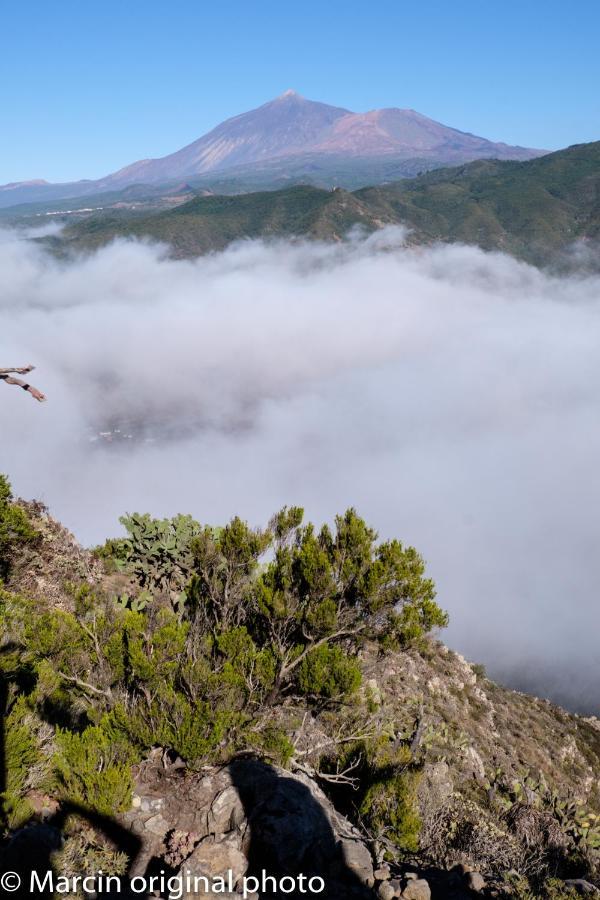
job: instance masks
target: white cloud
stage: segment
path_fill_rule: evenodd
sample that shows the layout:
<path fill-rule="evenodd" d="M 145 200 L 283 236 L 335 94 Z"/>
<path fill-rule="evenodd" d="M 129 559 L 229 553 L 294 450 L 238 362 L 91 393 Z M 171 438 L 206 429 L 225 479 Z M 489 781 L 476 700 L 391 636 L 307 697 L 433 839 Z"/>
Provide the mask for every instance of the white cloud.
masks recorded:
<path fill-rule="evenodd" d="M 509 258 L 459 246 L 415 250 L 404 247 L 402 230 L 387 230 L 371 238 L 337 246 L 246 243 L 193 262 L 168 260 L 157 247 L 119 242 L 91 256 L 66 263 L 49 259 L 41 249 L 6 232 L 0 240 L 0 365 L 37 363 L 36 382 L 51 398 L 42 408 L 13 388 L 0 387 L 1 469 L 8 472 L 18 493 L 41 498 L 86 543 L 119 532 L 118 514 L 136 509 L 163 515 L 188 510 L 203 521 L 220 522 L 237 512 L 260 524 L 282 503 L 301 503 L 320 521 L 353 504 L 381 532 L 414 544 L 425 554 L 451 619 L 451 643 L 504 672 L 520 667 L 544 686 L 556 672 L 555 695 L 587 703 L 598 699 L 600 608 L 596 600 L 600 573 L 598 542 L 600 510 L 598 387 L 600 380 L 600 279 L 592 277 L 553 278 Z M 107 447 L 89 443 L 89 433 L 107 423 L 126 422 L 157 442 Z"/>

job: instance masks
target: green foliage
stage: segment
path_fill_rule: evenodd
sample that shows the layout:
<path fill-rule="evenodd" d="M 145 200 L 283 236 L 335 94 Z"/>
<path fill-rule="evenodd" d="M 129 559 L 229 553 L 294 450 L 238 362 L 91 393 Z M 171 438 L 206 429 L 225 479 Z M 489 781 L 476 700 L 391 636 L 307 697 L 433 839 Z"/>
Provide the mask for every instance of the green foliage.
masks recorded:
<path fill-rule="evenodd" d="M 340 647 L 323 644 L 309 652 L 302 662 L 298 670 L 297 685 L 304 695 L 330 699 L 346 697 L 356 692 L 361 682 L 361 672 L 360 667 L 356 660 L 347 656 Z"/>
<path fill-rule="evenodd" d="M 319 709 L 341 705 L 356 693 L 362 677 L 357 653 L 365 640 L 406 645 L 445 620 L 419 554 L 396 541 L 377 543 L 377 535 L 352 509 L 337 517 L 333 528 L 304 525 L 300 507 L 281 509 L 265 530 L 253 528 L 237 517 L 221 528 L 203 527 L 186 516 L 161 521 L 138 515 L 123 518 L 129 537 L 106 545 L 98 554 L 137 581 L 138 593 L 113 599 L 88 586 L 72 590 L 73 610 L 32 605 L 5 592 L 0 599 L 0 623 L 14 645 L 19 671 L 28 673 L 29 687 L 23 697 L 34 714 L 51 712 L 55 747 L 52 754 L 53 789 L 58 795 L 104 813 L 127 808 L 131 790 L 130 765 L 157 745 L 175 752 L 191 767 L 228 760 L 235 751 L 251 750 L 278 764 L 287 765 L 295 752 L 282 720 L 294 704 Z M 395 769 L 385 790 L 393 790 L 399 818 L 393 820 L 399 846 L 408 847 L 415 823 L 410 820 L 413 774 Z M 39 736 L 24 722 L 11 733 L 25 772 L 36 768 L 40 751 Z M 378 821 L 384 777 L 379 764 L 372 769 L 366 809 L 374 828 Z M 27 793 L 16 771 L 10 787 L 12 820 L 27 814 L 17 808 Z"/>
<path fill-rule="evenodd" d="M 509 778 L 500 766 L 488 772 L 484 785 L 491 802 L 504 812 L 510 811 L 513 807 L 526 806 L 551 814 L 558 824 L 574 852 L 582 856 L 594 855 L 600 863 L 600 817 L 579 800 L 562 796 L 548 786 L 544 778 L 526 771 L 522 772 L 515 778 Z"/>
<path fill-rule="evenodd" d="M 130 805 L 133 786 L 131 767 L 134 758 L 129 747 L 123 742 L 115 741 L 102 727 L 90 726 L 80 733 L 58 729 L 56 735 L 57 749 L 53 759 L 56 780 L 59 794 L 66 799 L 105 814 L 125 811 Z"/>
<path fill-rule="evenodd" d="M 414 548 L 404 548 L 398 540 L 377 544 L 375 532 L 351 509 L 336 518 L 333 533 L 326 525 L 317 533 L 312 525 L 301 526 L 298 509 L 283 512 L 274 520 L 275 554 L 247 591 L 246 614 L 257 634 L 264 635 L 277 648 L 279 663 L 275 686 L 287 692 L 296 684 L 302 691 L 324 696 L 351 693 L 358 685 L 356 674 L 343 663 L 341 653 L 352 656 L 365 639 L 376 640 L 384 646 L 407 646 L 418 641 L 432 628 L 445 626 L 448 619 L 436 603 L 433 582 L 424 576 L 424 562 Z M 323 674 L 328 665 L 333 679 Z M 333 645 L 342 649 L 332 653 Z"/>
<path fill-rule="evenodd" d="M 581 896 L 576 888 L 567 885 L 558 878 L 547 878 L 543 880 L 535 879 L 529 879 L 517 873 L 513 870 L 503 875 L 501 896 L 518 900 L 576 900 Z"/>
<path fill-rule="evenodd" d="M 91 216 L 66 227 L 60 242 L 76 247 L 94 247 L 110 242 L 116 235 L 147 236 L 171 244 L 177 257 L 193 256 L 222 248 L 239 237 L 307 236 L 336 240 L 356 225 L 371 232 L 383 223 L 407 225 L 414 241 L 428 244 L 435 240 L 460 242 L 511 253 L 536 264 L 557 263 L 557 257 L 579 239 L 596 239 L 599 229 L 597 201 L 600 165 L 600 142 L 575 146 L 525 162 L 481 160 L 457 167 L 440 169 L 438 160 L 400 160 L 392 158 L 344 163 L 336 156 L 333 175 L 325 162 L 309 175 L 311 182 L 355 186 L 385 182 L 376 187 L 364 187 L 352 194 L 342 191 L 321 190 L 306 183 L 307 173 L 296 173 L 303 183 L 278 190 L 262 190 L 262 179 L 273 180 L 275 162 L 255 173 L 220 179 L 221 190 L 240 195 L 196 197 L 174 209 L 143 216 L 114 210 Z M 412 177 L 424 169 L 437 169 L 418 178 Z M 284 174 L 289 179 L 288 159 Z M 213 177 L 208 186 L 215 188 Z"/>
<path fill-rule="evenodd" d="M 13 501 L 10 484 L 4 475 L 0 474 L 0 581 L 7 580 L 10 570 L 12 556 L 19 545 L 34 541 L 38 538 L 38 534 L 30 523 L 25 510 L 18 506 Z"/>
<path fill-rule="evenodd" d="M 245 737 L 245 742 L 250 749 L 254 750 L 273 763 L 285 767 L 294 756 L 294 746 L 283 729 L 272 725 L 268 725 L 259 730 L 250 731 Z"/>
<path fill-rule="evenodd" d="M 9 829 L 19 828 L 31 815 L 32 808 L 25 795 L 32 787 L 39 787 L 44 783 L 48 767 L 47 760 L 41 751 L 40 744 L 33 725 L 33 717 L 24 694 L 18 696 L 3 723 L 4 733 L 4 758 L 3 762 L 6 781 L 4 793 L 0 797 L 2 812 L 1 818 Z"/>
<path fill-rule="evenodd" d="M 150 594 L 165 594 L 175 604 L 183 600 L 183 591 L 192 571 L 192 541 L 200 530 L 200 525 L 189 516 L 179 515 L 169 519 L 158 520 L 146 515 L 133 514 L 120 519 L 128 534 L 127 542 L 112 542 L 116 554 L 113 558 L 121 569 L 133 575 L 142 589 Z"/>
<path fill-rule="evenodd" d="M 384 837 L 395 845 L 402 854 L 418 851 L 421 822 L 418 806 L 418 790 L 422 775 L 422 769 L 413 759 L 409 746 L 403 742 L 399 744 L 386 737 L 366 744 L 367 771 L 365 781 L 366 786 L 359 807 L 359 812 L 369 831 L 378 838 Z"/>
<path fill-rule="evenodd" d="M 152 598 L 148 592 L 143 592 L 134 598 L 126 594 L 121 594 L 116 597 L 116 604 L 122 609 L 129 609 L 135 612 L 141 612 L 145 610 Z"/>

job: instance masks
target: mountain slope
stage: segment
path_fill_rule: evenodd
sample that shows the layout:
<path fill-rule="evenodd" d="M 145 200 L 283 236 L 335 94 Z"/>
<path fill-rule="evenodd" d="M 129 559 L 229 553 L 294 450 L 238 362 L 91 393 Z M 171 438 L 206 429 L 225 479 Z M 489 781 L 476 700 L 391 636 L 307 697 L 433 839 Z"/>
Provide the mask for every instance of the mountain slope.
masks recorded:
<path fill-rule="evenodd" d="M 292 155 L 318 145 L 325 138 L 335 120 L 350 114 L 347 110 L 304 99 L 292 91 L 288 91 L 259 108 L 225 121 L 203 137 L 180 150 L 160 159 L 139 161 L 101 180 L 102 185 L 127 184 L 133 182 L 156 182 L 259 161 L 279 156 Z"/>
<path fill-rule="evenodd" d="M 309 172 L 315 160 L 355 160 L 391 156 L 398 162 L 413 161 L 407 172 L 399 172 L 401 176 L 415 173 L 414 161 L 419 160 L 419 168 L 424 169 L 482 158 L 527 159 L 540 155 L 542 151 L 496 143 L 440 124 L 412 110 L 391 108 L 359 113 L 306 99 L 292 90 L 287 92 L 255 109 L 227 120 L 202 137 L 176 152 L 161 158 L 140 160 L 98 180 L 60 185 L 32 182 L 0 186 L 0 206 L 85 195 L 121 188 L 136 183 L 156 184 L 235 168 L 259 166 L 269 161 L 295 159 L 294 168 Z M 337 183 L 334 176 L 330 186 Z"/>
<path fill-rule="evenodd" d="M 296 156 L 301 153 L 331 153 L 354 156 L 362 156 L 391 154 L 428 157 L 447 162 L 484 157 L 519 159 L 535 156 L 538 152 L 491 142 L 444 126 L 412 110 L 387 109 L 358 114 L 305 99 L 293 91 L 287 91 L 279 97 L 254 110 L 226 121 L 203 137 L 177 152 L 161 159 L 140 161 L 102 180 L 103 185 L 125 184 L 134 181 L 153 182 L 204 173 L 280 157 Z"/>
<path fill-rule="evenodd" d="M 428 243 L 436 240 L 465 242 L 490 250 L 503 250 L 536 264 L 547 264 L 577 241 L 588 242 L 591 248 L 600 235 L 600 142 L 573 147 L 527 162 L 478 161 L 462 167 L 433 171 L 418 178 L 349 193 L 341 190 L 327 191 L 305 186 L 230 197 L 199 197 L 166 212 L 133 218 L 126 213 L 98 214 L 66 228 L 56 245 L 87 249 L 103 245 L 116 236 L 148 237 L 172 244 L 175 256 L 192 256 L 223 247 L 235 239 L 299 235 L 339 241 L 354 224 L 371 231 L 390 223 L 410 226 L 412 243 Z"/>
<path fill-rule="evenodd" d="M 383 224 L 356 195 L 340 190 L 328 191 L 308 186 L 296 186 L 285 190 L 230 196 L 198 197 L 168 212 L 135 218 L 125 213 L 93 217 L 67 227 L 63 235 L 53 240 L 54 246 L 90 249 L 104 245 L 115 237 L 146 237 L 171 244 L 175 257 L 188 257 L 223 248 L 233 241 L 241 239 L 305 236 L 328 240 L 342 240 L 352 226 L 359 225 L 371 231 Z"/>
<path fill-rule="evenodd" d="M 550 255 L 564 250 L 577 240 L 592 241 L 600 236 L 600 141 L 573 147 L 526 162 L 480 161 L 463 167 L 429 173 L 418 179 L 380 188 L 367 188 L 354 194 L 376 215 L 408 224 L 417 230 L 421 240 L 459 241 L 478 245 L 486 249 L 503 250 L 536 263 L 546 262 Z"/>

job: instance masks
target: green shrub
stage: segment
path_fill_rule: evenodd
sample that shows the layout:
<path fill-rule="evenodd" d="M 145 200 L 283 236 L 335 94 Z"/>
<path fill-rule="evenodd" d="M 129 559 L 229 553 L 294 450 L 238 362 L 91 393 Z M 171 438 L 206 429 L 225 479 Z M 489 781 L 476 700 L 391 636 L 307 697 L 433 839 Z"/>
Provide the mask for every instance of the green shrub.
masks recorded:
<path fill-rule="evenodd" d="M 29 707 L 25 696 L 21 694 L 17 698 L 4 721 L 4 753 L 5 791 L 0 797 L 2 812 L 1 818 L 9 829 L 19 828 L 30 816 L 33 808 L 26 798 L 27 791 L 44 786 L 48 772 L 48 761 L 42 751 L 34 725 L 34 717 Z"/>
<path fill-rule="evenodd" d="M 360 812 L 372 833 L 389 839 L 401 852 L 414 853 L 419 849 L 419 838 L 422 825 L 418 809 L 418 789 L 421 778 L 421 771 L 409 768 L 394 775 L 373 782 L 366 793 L 360 808 Z"/>
<path fill-rule="evenodd" d="M 418 804 L 418 790 L 422 775 L 422 768 L 413 759 L 409 746 L 403 742 L 398 745 L 385 735 L 375 741 L 367 743 L 365 750 L 368 767 L 364 781 L 365 787 L 359 807 L 359 812 L 373 835 L 384 837 L 395 845 L 401 853 L 413 853 L 418 850 L 421 825 Z"/>
<path fill-rule="evenodd" d="M 329 699 L 338 699 L 346 697 L 356 692 L 361 683 L 361 671 L 356 659 L 347 656 L 340 647 L 323 644 L 309 652 L 300 665 L 298 671 L 298 687 L 303 695 Z"/>
<path fill-rule="evenodd" d="M 58 729 L 56 735 L 56 750 L 53 760 L 56 783 L 59 795 L 63 798 L 107 815 L 127 810 L 130 806 L 133 787 L 131 765 L 135 758 L 131 748 L 123 741 L 115 741 L 113 736 L 109 736 L 102 727 L 90 726 L 80 733 L 74 733 L 64 729 Z"/>
<path fill-rule="evenodd" d="M 275 726 L 268 726 L 260 730 L 247 732 L 243 737 L 243 747 L 254 750 L 273 763 L 284 767 L 289 763 L 294 754 L 294 746 L 284 730 Z"/>
<path fill-rule="evenodd" d="M 4 475 L 0 474 L 0 581 L 8 579 L 13 555 L 18 546 L 38 539 L 38 534 L 31 524 L 24 509 L 14 504 L 10 484 Z"/>

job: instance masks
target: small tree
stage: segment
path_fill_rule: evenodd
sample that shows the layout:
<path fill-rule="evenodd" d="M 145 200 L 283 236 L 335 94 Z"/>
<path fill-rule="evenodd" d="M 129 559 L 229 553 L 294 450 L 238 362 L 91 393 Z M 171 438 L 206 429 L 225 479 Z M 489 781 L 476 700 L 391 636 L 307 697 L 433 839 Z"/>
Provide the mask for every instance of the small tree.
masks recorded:
<path fill-rule="evenodd" d="M 424 561 L 413 547 L 404 548 L 398 540 L 377 543 L 377 535 L 352 508 L 336 518 L 334 531 L 325 525 L 317 532 L 312 524 L 302 526 L 303 512 L 299 507 L 285 508 L 272 519 L 268 532 L 253 530 L 237 518 L 218 534 L 206 528 L 194 544 L 195 574 L 188 596 L 196 633 L 209 629 L 214 633 L 243 625 L 257 646 L 269 648 L 274 661 L 274 676 L 269 698 L 272 703 L 283 693 L 311 693 L 311 672 L 313 693 L 332 697 L 337 690 L 346 694 L 356 682 L 337 648 L 342 648 L 351 656 L 367 638 L 384 646 L 408 646 L 434 628 L 447 625 L 447 617 L 435 601 L 435 589 L 432 580 L 424 576 Z M 261 558 L 269 550 L 274 558 L 261 565 Z"/>

